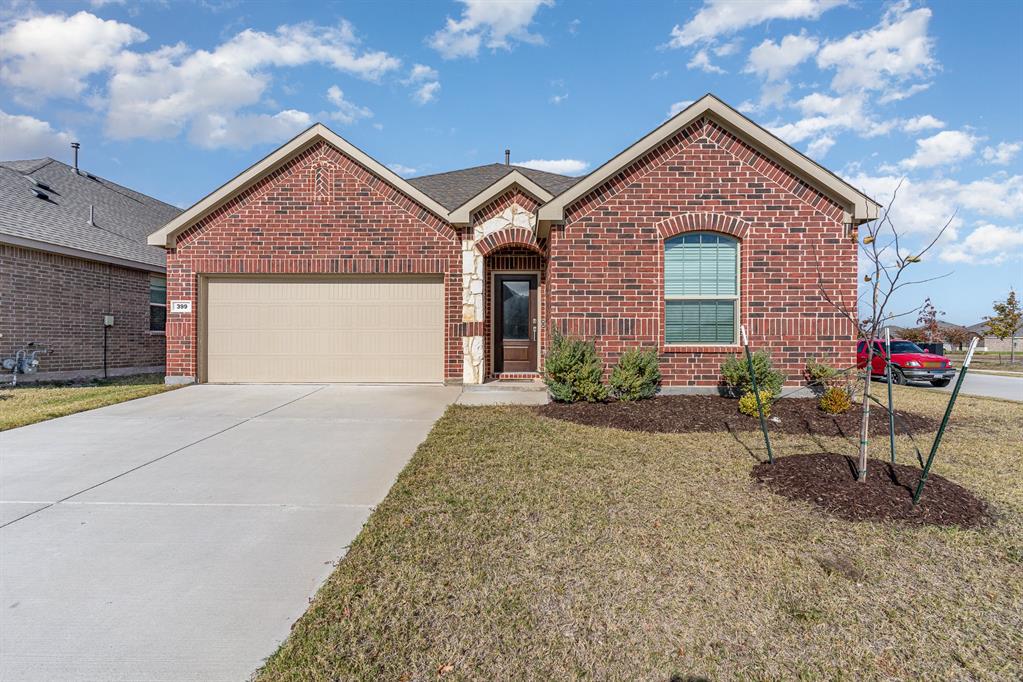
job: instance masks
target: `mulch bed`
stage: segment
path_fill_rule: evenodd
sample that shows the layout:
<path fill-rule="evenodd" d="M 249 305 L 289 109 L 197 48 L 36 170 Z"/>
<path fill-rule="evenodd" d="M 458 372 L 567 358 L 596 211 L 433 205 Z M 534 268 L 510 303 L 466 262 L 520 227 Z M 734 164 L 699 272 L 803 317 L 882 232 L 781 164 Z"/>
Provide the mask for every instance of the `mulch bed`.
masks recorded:
<path fill-rule="evenodd" d="M 967 489 L 932 472 L 929 477 L 918 505 L 912 505 L 912 496 L 922 472 L 920 468 L 900 465 L 874 460 L 869 460 L 867 480 L 862 483 L 856 481 L 856 463 L 851 457 L 828 453 L 816 453 L 779 458 L 773 465 L 764 463 L 753 467 L 752 477 L 772 492 L 791 499 L 807 501 L 840 518 L 853 521 L 898 521 L 912 524 L 969 527 L 983 526 L 992 520 L 986 504 Z"/>
<path fill-rule="evenodd" d="M 537 408 L 538 413 L 544 416 L 592 426 L 610 427 L 624 430 L 663 433 L 709 432 L 724 430 L 751 431 L 760 429 L 759 419 L 738 413 L 738 400 L 712 395 L 668 395 L 635 402 L 581 403 L 551 403 Z M 820 410 L 815 398 L 784 398 L 772 404 L 768 432 L 850 437 L 858 435 L 861 422 L 861 409 L 856 405 L 844 414 L 830 415 Z M 896 410 L 896 432 L 916 434 L 935 431 L 939 425 L 937 419 L 902 410 Z M 887 411 L 874 405 L 871 411 L 870 435 L 888 435 Z"/>

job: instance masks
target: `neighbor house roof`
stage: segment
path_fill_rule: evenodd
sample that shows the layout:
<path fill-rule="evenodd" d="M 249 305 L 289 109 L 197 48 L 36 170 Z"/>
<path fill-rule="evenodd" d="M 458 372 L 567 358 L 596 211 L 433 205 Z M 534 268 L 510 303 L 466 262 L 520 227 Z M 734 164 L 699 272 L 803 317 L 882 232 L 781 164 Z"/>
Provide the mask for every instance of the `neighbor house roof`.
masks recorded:
<path fill-rule="evenodd" d="M 984 336 L 989 334 L 988 322 L 986 321 L 967 326 L 966 329 L 976 334 Z M 1023 323 L 1016 330 L 1016 334 L 1023 334 Z"/>
<path fill-rule="evenodd" d="M 0 162 L 0 242 L 148 270 L 161 271 L 165 268 L 165 252 L 147 244 L 147 235 L 180 213 L 178 208 L 107 180 L 73 168 L 50 158 Z"/>

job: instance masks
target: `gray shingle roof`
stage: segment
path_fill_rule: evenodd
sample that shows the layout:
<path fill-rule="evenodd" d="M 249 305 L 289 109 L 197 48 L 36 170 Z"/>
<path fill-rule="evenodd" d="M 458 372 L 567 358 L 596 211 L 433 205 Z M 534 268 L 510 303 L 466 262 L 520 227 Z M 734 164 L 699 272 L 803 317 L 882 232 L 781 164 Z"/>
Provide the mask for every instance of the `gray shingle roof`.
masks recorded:
<path fill-rule="evenodd" d="M 147 236 L 180 213 L 181 209 L 82 171 L 77 175 L 70 166 L 52 159 L 41 159 L 0 162 L 0 234 L 21 238 L 109 257 L 162 267 L 166 264 L 164 249 L 147 245 Z M 43 199 L 33 195 L 33 188 L 43 192 L 48 198 Z M 89 224 L 90 206 L 93 207 L 94 225 Z"/>
<path fill-rule="evenodd" d="M 449 210 L 457 208 L 507 174 L 516 170 L 554 195 L 560 194 L 579 181 L 582 177 L 570 177 L 519 166 L 495 163 L 486 165 L 430 175 L 416 177 L 406 180 L 412 185 L 429 196 Z"/>

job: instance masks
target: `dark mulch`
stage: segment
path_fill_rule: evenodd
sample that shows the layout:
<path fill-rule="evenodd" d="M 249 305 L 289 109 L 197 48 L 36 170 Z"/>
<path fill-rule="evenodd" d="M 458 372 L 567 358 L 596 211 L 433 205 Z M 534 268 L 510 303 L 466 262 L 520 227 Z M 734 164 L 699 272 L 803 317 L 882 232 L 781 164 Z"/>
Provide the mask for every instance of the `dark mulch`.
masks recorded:
<path fill-rule="evenodd" d="M 759 419 L 738 413 L 738 400 L 714 395 L 669 395 L 635 402 L 581 403 L 551 403 L 537 408 L 540 415 L 587 425 L 617 428 L 622 430 L 668 433 L 706 432 L 725 430 L 740 431 L 759 430 Z M 850 437 L 858 435 L 861 422 L 861 410 L 857 405 L 842 415 L 830 415 L 820 410 L 815 398 L 783 398 L 772 405 L 768 428 L 770 432 Z M 896 432 L 915 434 L 937 430 L 938 422 L 931 417 L 896 409 Z M 871 435 L 888 435 L 887 411 L 875 406 L 871 411 Z"/>
<path fill-rule="evenodd" d="M 899 521 L 913 524 L 970 527 L 982 526 L 990 522 L 991 516 L 986 504 L 967 489 L 932 472 L 929 476 L 919 504 L 914 507 L 912 500 L 922 469 L 874 460 L 869 460 L 867 480 L 862 483 L 856 481 L 854 458 L 830 453 L 816 453 L 779 458 L 773 465 L 764 463 L 753 467 L 752 477 L 773 492 L 791 499 L 807 501 L 840 518 L 855 521 Z"/>

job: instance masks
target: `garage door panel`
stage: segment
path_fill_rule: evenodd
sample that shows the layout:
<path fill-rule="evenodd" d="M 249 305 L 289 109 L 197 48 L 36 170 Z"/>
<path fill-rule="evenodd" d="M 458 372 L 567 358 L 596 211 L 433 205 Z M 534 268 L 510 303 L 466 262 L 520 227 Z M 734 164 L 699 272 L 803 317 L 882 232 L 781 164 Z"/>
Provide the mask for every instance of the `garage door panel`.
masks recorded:
<path fill-rule="evenodd" d="M 250 279 L 210 280 L 207 291 L 207 379 L 212 382 L 318 382 L 322 381 L 387 382 L 400 381 L 437 382 L 443 379 L 443 281 L 438 279 L 396 278 L 349 278 L 337 280 Z"/>

